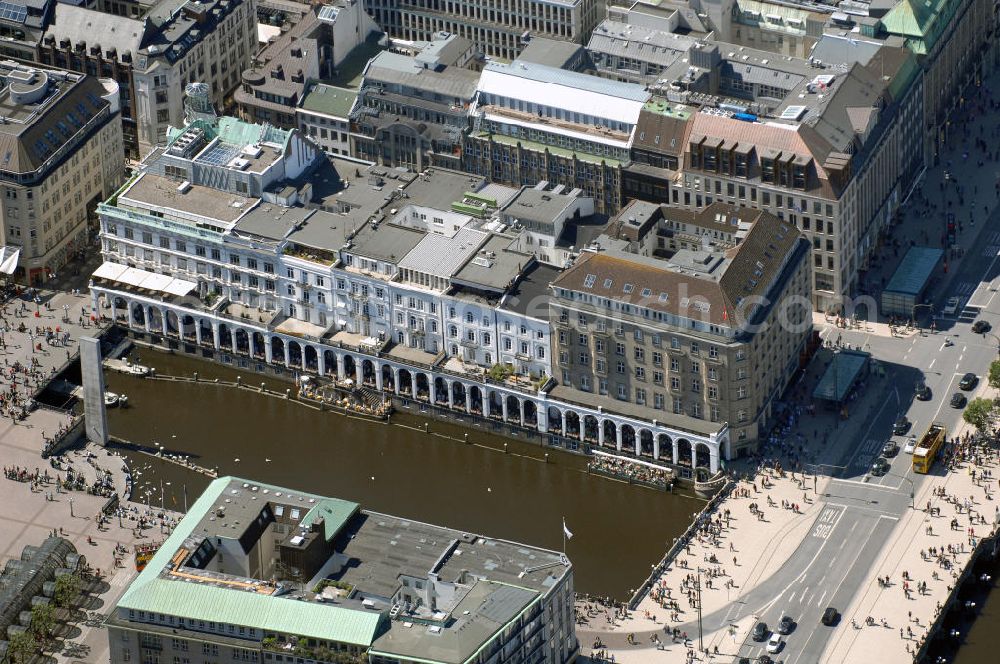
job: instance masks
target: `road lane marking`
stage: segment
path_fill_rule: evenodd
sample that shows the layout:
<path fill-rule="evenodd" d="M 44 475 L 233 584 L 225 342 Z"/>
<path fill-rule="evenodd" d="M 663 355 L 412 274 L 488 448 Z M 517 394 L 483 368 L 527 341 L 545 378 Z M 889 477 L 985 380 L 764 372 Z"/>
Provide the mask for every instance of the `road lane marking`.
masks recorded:
<path fill-rule="evenodd" d="M 796 593 L 794 590 L 789 597 L 788 602 L 790 603 L 794 601 L 794 596 L 795 598 Z"/>
<path fill-rule="evenodd" d="M 817 603 L 816 606 L 818 607 L 822 606 L 827 596 L 828 591 L 824 591 L 823 594 L 820 599 Z"/>
<path fill-rule="evenodd" d="M 932 360 L 928 368 L 933 368 L 935 361 L 936 363 L 936 358 Z M 941 349 L 938 350 L 942 350 L 944 348 L 943 344 Z"/>

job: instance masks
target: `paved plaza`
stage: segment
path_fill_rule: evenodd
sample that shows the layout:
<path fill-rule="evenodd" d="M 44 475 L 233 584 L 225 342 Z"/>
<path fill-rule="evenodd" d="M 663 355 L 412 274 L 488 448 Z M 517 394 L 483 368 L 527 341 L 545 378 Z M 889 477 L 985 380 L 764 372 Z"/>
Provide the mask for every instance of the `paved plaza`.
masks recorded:
<path fill-rule="evenodd" d="M 90 297 L 69 292 L 51 293 L 41 292 L 37 303 L 30 297 L 12 299 L 3 307 L 0 322 L 0 363 L 3 369 L 0 381 L 6 404 L 18 403 L 18 408 L 5 408 L 0 421 L 0 458 L 4 469 L 17 468 L 42 478 L 38 483 L 19 481 L 0 475 L 0 567 L 10 558 L 19 558 L 25 545 L 37 545 L 53 533 L 66 537 L 87 560 L 88 564 L 104 573 L 110 589 L 99 597 L 100 606 L 92 609 L 105 614 L 136 575 L 130 554 L 135 542 L 161 540 L 175 515 L 166 512 L 167 525 L 160 524 L 159 510 L 150 510 L 144 505 L 125 503 L 121 518 L 116 515 L 102 525 L 96 520 L 107 498 L 82 491 L 65 491 L 57 488 L 57 478 L 66 478 L 66 464 L 84 477 L 87 485 L 94 483 L 100 470 L 110 472 L 117 492 L 124 496 L 126 469 L 123 458 L 95 445 L 69 451 L 59 458 L 63 468 L 56 468 L 40 456 L 45 442 L 73 421 L 70 414 L 41 406 L 20 418 L 20 408 L 38 385 L 77 351 L 77 337 L 100 332 L 90 321 Z M 107 662 L 107 638 L 103 629 L 79 625 L 83 633 L 73 641 L 81 646 L 71 655 L 57 655 L 57 662 Z M 121 566 L 114 565 L 115 545 L 123 545 L 127 552 Z M 139 532 L 136 519 L 141 515 L 153 519 L 153 526 Z M 22 322 L 27 329 L 18 331 Z"/>

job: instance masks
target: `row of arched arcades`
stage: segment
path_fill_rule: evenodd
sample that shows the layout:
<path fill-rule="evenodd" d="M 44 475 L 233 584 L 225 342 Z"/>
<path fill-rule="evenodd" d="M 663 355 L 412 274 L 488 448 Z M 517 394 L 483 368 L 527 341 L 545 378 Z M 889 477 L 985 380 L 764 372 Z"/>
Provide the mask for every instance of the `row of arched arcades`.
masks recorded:
<path fill-rule="evenodd" d="M 496 389 L 492 386 L 427 372 L 342 349 L 327 348 L 292 337 L 246 329 L 235 323 L 227 323 L 138 302 L 128 302 L 120 295 L 113 299 L 112 314 L 118 323 L 175 339 L 251 358 L 295 371 L 352 380 L 359 385 L 463 412 L 509 423 L 635 456 L 696 468 L 708 468 L 712 474 L 718 470 L 718 453 L 705 441 L 655 432 L 651 429 L 623 422 L 614 417 L 582 413 L 565 404 L 556 404 Z"/>

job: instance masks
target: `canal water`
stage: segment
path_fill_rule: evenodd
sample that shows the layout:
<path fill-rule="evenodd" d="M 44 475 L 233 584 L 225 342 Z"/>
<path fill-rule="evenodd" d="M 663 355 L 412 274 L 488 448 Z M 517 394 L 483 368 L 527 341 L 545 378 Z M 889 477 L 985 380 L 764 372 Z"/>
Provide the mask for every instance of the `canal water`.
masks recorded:
<path fill-rule="evenodd" d="M 107 389 L 127 395 L 129 407 L 108 410 L 110 433 L 140 444 L 164 447 L 165 452 L 189 455 L 196 464 L 232 475 L 356 501 L 368 509 L 558 550 L 563 546 L 562 518 L 574 535 L 565 548 L 575 567 L 577 592 L 627 599 L 705 503 L 693 496 L 665 493 L 586 474 L 586 458 L 438 421 L 429 420 L 430 434 L 422 432 L 426 420 L 403 413 L 392 416 L 392 423 L 377 423 L 316 411 L 282 399 L 213 384 L 149 380 L 107 372 Z M 196 472 L 136 451 L 126 454 L 141 474 L 132 498 L 179 510 L 196 498 L 210 480 Z M 283 391 L 290 384 L 185 356 L 141 350 L 141 363 L 155 367 L 158 374 L 234 380 L 238 374 L 248 383 Z M 471 445 L 431 434 L 439 433 L 460 439 L 468 432 Z"/>

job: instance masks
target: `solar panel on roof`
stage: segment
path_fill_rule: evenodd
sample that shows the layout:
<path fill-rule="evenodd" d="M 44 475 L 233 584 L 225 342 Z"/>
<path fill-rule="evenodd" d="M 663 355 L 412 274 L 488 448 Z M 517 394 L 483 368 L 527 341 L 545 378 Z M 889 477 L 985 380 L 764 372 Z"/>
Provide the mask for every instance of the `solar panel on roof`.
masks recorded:
<path fill-rule="evenodd" d="M 25 23 L 27 11 L 25 6 L 20 5 L 0 0 L 0 19 L 6 20 L 19 23 Z"/>
<path fill-rule="evenodd" d="M 198 158 L 199 162 L 220 166 L 225 166 L 240 153 L 240 148 L 235 146 L 218 143 L 208 149 L 205 153 Z"/>

